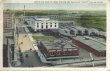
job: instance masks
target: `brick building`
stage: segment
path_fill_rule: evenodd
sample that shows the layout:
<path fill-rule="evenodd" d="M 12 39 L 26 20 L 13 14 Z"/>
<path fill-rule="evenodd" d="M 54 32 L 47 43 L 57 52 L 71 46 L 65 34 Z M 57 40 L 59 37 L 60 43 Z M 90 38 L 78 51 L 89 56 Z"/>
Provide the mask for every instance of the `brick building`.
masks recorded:
<path fill-rule="evenodd" d="M 71 58 L 75 58 L 79 57 L 79 50 L 76 46 L 71 43 L 67 42 L 69 43 L 61 41 L 53 41 L 55 42 L 49 41 L 51 42 L 47 41 L 49 42 L 45 41 L 41 41 L 40 43 L 39 41 L 38 48 L 38 55 L 43 63 L 50 63 L 54 62 L 58 63 L 59 61 L 59 59 L 64 59 L 69 58 L 67 59 Z M 49 62 L 50 61 L 52 62 Z"/>
<path fill-rule="evenodd" d="M 79 47 L 84 49 L 93 54 L 96 56 L 101 57 L 105 57 L 106 55 L 106 44 L 102 42 L 97 40 L 98 39 L 95 39 L 88 37 L 76 36 L 78 37 L 74 37 L 72 41 L 73 43 L 74 44 Z"/>
<path fill-rule="evenodd" d="M 13 22 L 12 24 L 13 20 L 12 21 L 13 17 L 13 14 L 10 12 L 3 12 L 3 28 L 4 32 L 7 32 L 12 30 L 13 28 Z"/>

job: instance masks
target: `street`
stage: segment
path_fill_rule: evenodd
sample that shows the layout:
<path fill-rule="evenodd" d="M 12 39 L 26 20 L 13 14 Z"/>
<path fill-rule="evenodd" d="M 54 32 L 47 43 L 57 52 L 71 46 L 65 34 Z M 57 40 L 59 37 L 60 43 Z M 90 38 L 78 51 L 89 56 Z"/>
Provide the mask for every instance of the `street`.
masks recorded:
<path fill-rule="evenodd" d="M 19 33 L 18 32 L 19 37 L 18 35 L 18 42 L 17 40 L 18 44 L 18 45 L 20 49 L 22 54 L 22 59 L 23 57 L 22 61 L 23 60 L 20 66 L 18 67 L 39 67 L 44 66 L 47 64 L 43 64 L 39 59 L 37 55 L 37 53 L 32 44 L 33 44 L 30 40 L 28 36 L 27 35 L 27 34 L 24 29 L 23 27 L 19 26 L 19 22 L 17 22 L 18 24 L 17 25 Z M 28 56 L 29 57 L 26 57 L 26 53 Z M 16 21 L 17 21 L 17 20 L 16 19 Z M 30 51 L 30 49 L 31 49 L 31 50 Z"/>
<path fill-rule="evenodd" d="M 37 53 L 34 48 L 33 49 L 32 43 L 27 35 L 25 38 L 26 33 L 23 33 L 23 28 L 21 29 L 20 27 L 20 31 L 22 32 L 19 33 L 18 42 L 19 46 L 21 50 L 21 52 L 23 55 L 23 59 L 24 63 L 23 61 L 20 67 L 38 67 L 41 66 L 39 67 L 46 65 L 42 63 L 39 59 L 37 55 Z M 26 54 L 28 54 L 28 57 L 26 57 Z M 22 41 L 22 45 L 21 43 Z M 33 50 L 30 50 L 31 49 Z"/>
<path fill-rule="evenodd" d="M 43 64 L 37 56 L 37 53 L 36 52 L 31 50 L 30 52 L 30 50 L 23 53 L 23 55 L 24 61 L 21 66 L 22 67 L 39 67 L 46 66 L 46 64 Z M 26 57 L 26 54 L 28 54 L 28 57 Z"/>

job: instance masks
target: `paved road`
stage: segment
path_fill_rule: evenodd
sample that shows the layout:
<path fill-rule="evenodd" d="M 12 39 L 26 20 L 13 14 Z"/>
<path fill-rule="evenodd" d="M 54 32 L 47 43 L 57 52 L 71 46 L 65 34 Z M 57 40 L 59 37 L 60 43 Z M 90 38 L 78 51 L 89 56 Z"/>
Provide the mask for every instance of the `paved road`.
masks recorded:
<path fill-rule="evenodd" d="M 19 30 L 18 30 L 20 34 L 26 34 L 25 30 L 21 27 L 19 27 Z"/>
<path fill-rule="evenodd" d="M 36 52 L 35 51 L 35 50 L 32 45 L 28 37 L 23 38 L 22 34 L 21 36 L 20 34 L 21 39 L 25 42 L 22 42 L 24 43 L 20 45 L 21 49 L 22 54 L 23 52 L 24 63 L 22 63 L 21 67 L 39 67 L 44 66 L 46 65 L 42 63 L 39 59 Z M 29 57 L 27 59 L 25 56 L 27 53 Z M 32 50 L 30 50 L 31 47 Z M 23 40 L 23 39 L 24 39 L 25 40 Z"/>
<path fill-rule="evenodd" d="M 27 35 L 27 37 L 25 37 L 25 34 L 19 34 L 19 37 L 18 42 L 20 45 L 21 53 L 22 51 L 23 55 L 24 63 L 22 63 L 21 67 L 34 67 L 32 66 L 36 67 L 40 67 L 46 65 L 42 63 L 39 59 L 36 52 L 35 51 L 35 50 L 32 45 L 32 43 Z M 27 53 L 29 56 L 27 59 L 25 56 Z M 23 44 L 20 43 L 23 42 Z M 32 50 L 30 50 L 31 47 Z"/>
<path fill-rule="evenodd" d="M 43 64 L 38 57 L 35 51 L 27 51 L 23 53 L 24 63 L 23 62 L 21 66 L 24 67 L 39 67 L 46 66 L 46 64 Z M 26 56 L 27 53 L 28 55 L 28 57 L 24 57 Z"/>
<path fill-rule="evenodd" d="M 31 41 L 30 40 L 28 36 L 24 36 L 27 35 L 25 31 L 22 27 L 18 26 L 19 35 L 18 39 L 18 43 L 20 48 L 23 55 L 23 58 L 24 62 L 22 62 L 21 66 L 18 67 L 37 67 L 46 66 L 46 64 L 43 64 L 40 60 L 37 55 L 37 53 L 36 53 Z M 28 58 L 25 57 L 26 54 L 28 54 Z M 21 42 L 22 42 L 22 43 L 21 44 Z M 30 50 L 31 49 L 33 50 Z"/>

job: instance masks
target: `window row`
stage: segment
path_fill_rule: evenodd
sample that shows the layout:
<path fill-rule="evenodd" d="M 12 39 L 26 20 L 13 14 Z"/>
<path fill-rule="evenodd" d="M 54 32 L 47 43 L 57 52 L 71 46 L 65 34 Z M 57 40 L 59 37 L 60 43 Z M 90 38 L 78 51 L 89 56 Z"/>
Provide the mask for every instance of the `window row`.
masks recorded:
<path fill-rule="evenodd" d="M 45 26 L 43 25 L 40 27 L 43 28 Z M 47 25 L 46 24 L 46 28 L 50 27 Z M 54 27 L 57 27 L 57 25 L 54 25 Z M 50 25 L 51 28 L 53 26 L 51 25 Z M 39 25 L 36 26 L 39 27 Z"/>
<path fill-rule="evenodd" d="M 58 24 L 56 23 L 50 23 L 51 24 Z M 40 23 L 37 23 L 37 24 L 41 24 Z M 46 24 L 50 24 L 48 23 L 46 23 Z M 45 23 L 41 23 L 42 24 L 43 24 Z"/>
<path fill-rule="evenodd" d="M 61 55 L 78 55 L 78 53 L 72 52 L 60 52 L 54 53 L 56 52 L 50 52 L 50 56 Z"/>

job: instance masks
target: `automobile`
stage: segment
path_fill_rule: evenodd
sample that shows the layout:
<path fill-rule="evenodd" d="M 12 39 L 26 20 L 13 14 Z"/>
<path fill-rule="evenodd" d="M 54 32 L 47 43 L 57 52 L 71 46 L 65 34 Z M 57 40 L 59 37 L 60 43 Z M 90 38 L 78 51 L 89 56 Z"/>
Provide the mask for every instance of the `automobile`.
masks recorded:
<path fill-rule="evenodd" d="M 28 57 L 28 54 L 26 54 L 25 57 Z"/>
<path fill-rule="evenodd" d="M 31 47 L 30 50 L 32 50 Z"/>
<path fill-rule="evenodd" d="M 23 42 L 20 43 L 23 44 Z"/>
<path fill-rule="evenodd" d="M 25 37 L 27 36 L 26 34 Z"/>

